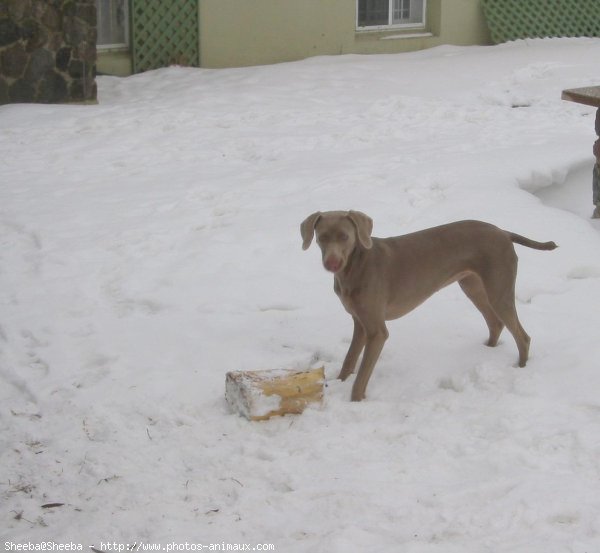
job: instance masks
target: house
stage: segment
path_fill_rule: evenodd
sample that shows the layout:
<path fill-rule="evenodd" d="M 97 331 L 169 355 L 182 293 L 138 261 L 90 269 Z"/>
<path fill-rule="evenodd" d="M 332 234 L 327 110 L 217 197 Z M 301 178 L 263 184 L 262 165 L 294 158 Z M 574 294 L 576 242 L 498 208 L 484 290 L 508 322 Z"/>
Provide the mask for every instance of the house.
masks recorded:
<path fill-rule="evenodd" d="M 174 64 L 212 68 L 245 66 L 291 61 L 318 55 L 396 53 L 423 49 L 445 44 L 464 45 L 487 44 L 528 37 L 551 36 L 600 36 L 600 0 L 177 0 L 0 0 L 0 104 L 12 102 L 94 102 L 96 98 L 95 74 L 127 75 Z"/>
<path fill-rule="evenodd" d="M 211 68 L 232 67 L 265 64 L 297 60 L 317 55 L 393 53 L 424 49 L 442 44 L 470 45 L 491 43 L 480 0 L 179 0 L 175 2 L 163 0 L 96 0 L 98 13 L 98 53 L 97 68 L 99 73 L 125 75 L 174 63 Z"/>

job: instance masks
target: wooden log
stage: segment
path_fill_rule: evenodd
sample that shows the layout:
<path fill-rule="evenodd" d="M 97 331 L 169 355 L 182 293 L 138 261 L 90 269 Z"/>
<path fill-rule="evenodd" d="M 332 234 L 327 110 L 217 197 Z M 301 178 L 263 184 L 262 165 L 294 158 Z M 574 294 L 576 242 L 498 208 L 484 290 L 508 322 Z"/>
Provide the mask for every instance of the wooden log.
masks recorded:
<path fill-rule="evenodd" d="M 249 371 L 236 371 L 228 372 L 226 376 L 226 399 L 232 410 L 253 421 L 265 420 L 275 416 L 289 414 L 300 414 L 309 403 L 321 401 L 323 396 L 324 376 L 324 367 L 313 369 L 304 370 L 284 369 Z"/>

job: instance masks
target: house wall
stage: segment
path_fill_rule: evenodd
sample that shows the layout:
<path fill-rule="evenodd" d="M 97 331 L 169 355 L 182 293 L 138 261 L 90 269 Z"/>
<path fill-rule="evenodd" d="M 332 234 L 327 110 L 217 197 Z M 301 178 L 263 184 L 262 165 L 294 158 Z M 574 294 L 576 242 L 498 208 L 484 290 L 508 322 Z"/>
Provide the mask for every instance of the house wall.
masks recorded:
<path fill-rule="evenodd" d="M 97 58 L 97 63 L 96 67 L 98 75 L 128 76 L 132 74 L 133 66 L 131 53 L 127 49 L 109 50 L 98 49 Z"/>
<path fill-rule="evenodd" d="M 356 0 L 200 0 L 200 64 L 204 67 L 225 67 L 267 64 L 301 59 L 316 55 L 394 53 L 423 49 L 443 44 L 469 45 L 492 43 L 479 0 L 428 0 L 426 29 L 395 30 L 382 32 L 356 31 Z"/>

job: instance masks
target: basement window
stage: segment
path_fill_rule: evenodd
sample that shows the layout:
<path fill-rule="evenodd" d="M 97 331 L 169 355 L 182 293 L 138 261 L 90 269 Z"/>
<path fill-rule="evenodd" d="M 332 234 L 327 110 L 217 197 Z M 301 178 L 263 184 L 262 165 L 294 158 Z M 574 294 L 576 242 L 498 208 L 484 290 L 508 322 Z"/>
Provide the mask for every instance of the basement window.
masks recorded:
<path fill-rule="evenodd" d="M 424 28 L 425 22 L 426 0 L 357 0 L 357 29 L 362 30 L 383 30 L 391 28 Z"/>
<path fill-rule="evenodd" d="M 120 49 L 127 48 L 129 40 L 129 26 L 128 21 L 129 17 L 127 0 L 97 0 L 97 47 L 100 49 Z"/>

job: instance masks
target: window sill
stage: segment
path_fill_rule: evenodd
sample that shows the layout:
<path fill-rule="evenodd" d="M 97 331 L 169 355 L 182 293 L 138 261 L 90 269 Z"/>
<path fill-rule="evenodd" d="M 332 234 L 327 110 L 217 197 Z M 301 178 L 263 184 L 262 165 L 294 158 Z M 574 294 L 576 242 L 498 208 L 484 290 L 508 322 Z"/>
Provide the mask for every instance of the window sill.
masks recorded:
<path fill-rule="evenodd" d="M 402 32 L 397 29 L 383 31 L 370 31 L 356 30 L 356 38 L 361 41 L 378 41 L 418 39 L 429 38 L 436 36 L 432 33 L 424 30 L 414 30 Z"/>
<path fill-rule="evenodd" d="M 388 35 L 380 37 L 380 40 L 399 40 L 404 39 L 423 38 L 434 37 L 433 33 L 429 32 L 415 32 L 411 33 L 398 34 Z"/>
<path fill-rule="evenodd" d="M 116 44 L 112 45 L 97 45 L 97 53 L 114 53 L 129 52 L 129 46 L 125 44 Z"/>

